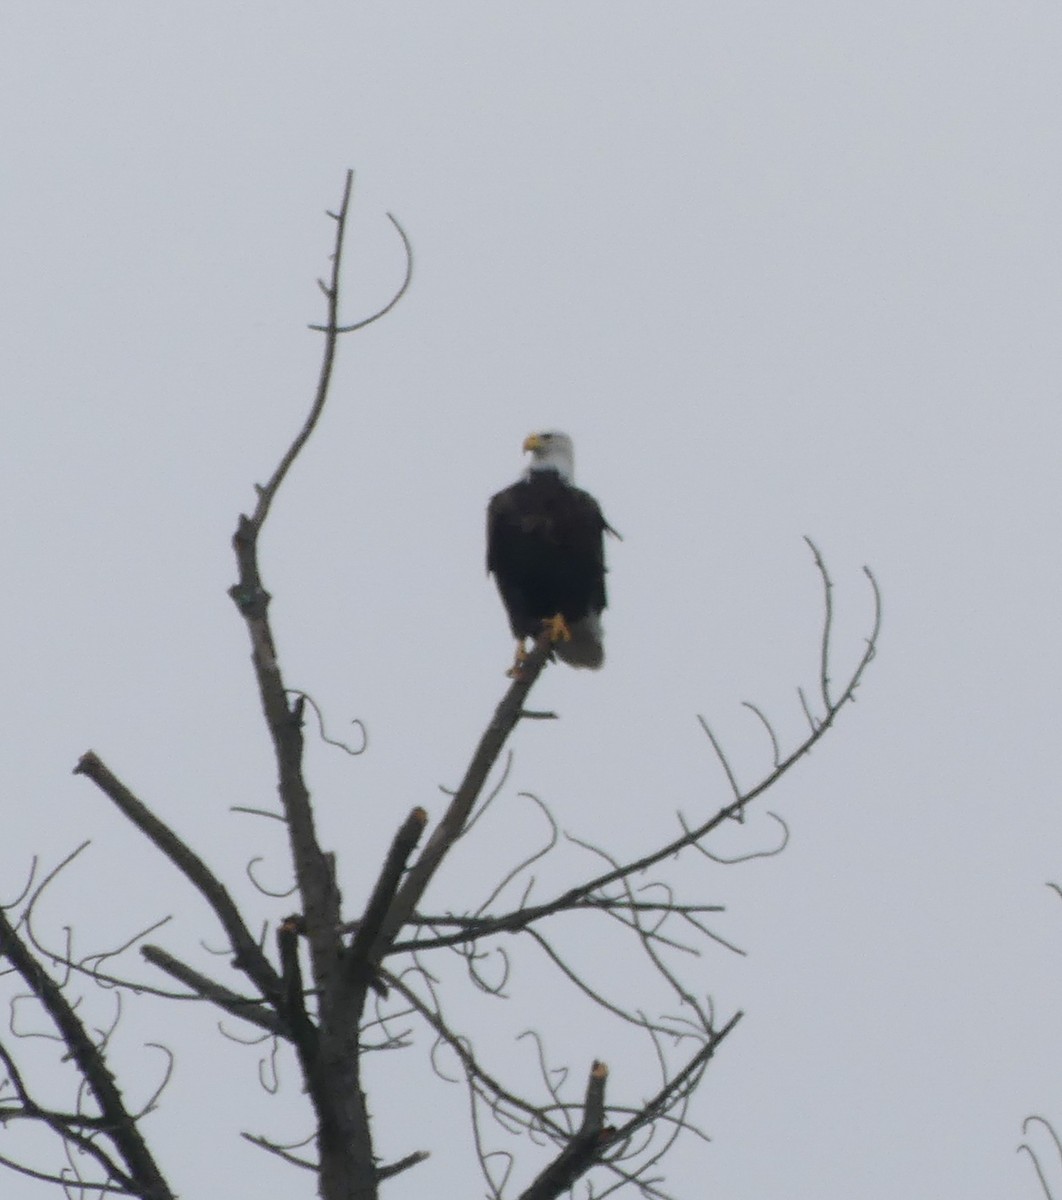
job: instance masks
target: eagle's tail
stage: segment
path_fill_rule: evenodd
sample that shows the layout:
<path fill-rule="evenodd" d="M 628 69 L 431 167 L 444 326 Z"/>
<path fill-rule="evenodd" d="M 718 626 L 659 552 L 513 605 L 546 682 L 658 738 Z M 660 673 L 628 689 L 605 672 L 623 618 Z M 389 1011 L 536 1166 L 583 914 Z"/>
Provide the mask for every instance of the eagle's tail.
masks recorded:
<path fill-rule="evenodd" d="M 569 626 L 571 635 L 570 640 L 558 640 L 554 646 L 555 653 L 560 660 L 574 667 L 594 669 L 599 669 L 604 663 L 603 634 L 598 614 L 590 614 Z"/>

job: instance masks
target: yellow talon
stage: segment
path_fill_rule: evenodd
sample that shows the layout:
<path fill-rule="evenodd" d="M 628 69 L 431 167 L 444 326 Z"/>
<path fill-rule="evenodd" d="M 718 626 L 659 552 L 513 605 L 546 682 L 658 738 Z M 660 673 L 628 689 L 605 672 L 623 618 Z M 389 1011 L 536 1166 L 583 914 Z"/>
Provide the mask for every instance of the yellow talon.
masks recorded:
<path fill-rule="evenodd" d="M 572 640 L 572 633 L 562 613 L 557 613 L 553 617 L 545 619 L 542 624 L 549 633 L 550 639 L 553 642 L 563 641 L 567 642 Z"/>
<path fill-rule="evenodd" d="M 506 675 L 510 678 L 517 680 L 522 679 L 522 668 L 528 657 L 528 653 L 524 646 L 523 640 L 520 640 L 517 644 L 513 665 L 507 670 Z"/>

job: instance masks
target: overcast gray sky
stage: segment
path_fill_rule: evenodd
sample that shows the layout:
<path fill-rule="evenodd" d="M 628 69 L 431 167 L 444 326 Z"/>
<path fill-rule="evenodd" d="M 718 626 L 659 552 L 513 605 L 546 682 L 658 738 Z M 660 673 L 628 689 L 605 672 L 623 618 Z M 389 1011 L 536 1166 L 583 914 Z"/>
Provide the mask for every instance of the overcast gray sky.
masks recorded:
<path fill-rule="evenodd" d="M 861 565 L 872 564 L 886 594 L 883 642 L 855 706 L 741 832 L 745 849 L 772 844 L 775 810 L 793 831 L 784 856 L 735 868 L 692 863 L 684 885 L 727 907 L 716 928 L 749 956 L 710 953 L 688 971 L 722 1011 L 746 1010 L 697 1101 L 712 1144 L 686 1143 L 667 1174 L 674 1195 L 729 1200 L 1037 1196 L 1030 1164 L 1016 1153 L 1022 1117 L 1039 1109 L 1062 1121 L 1062 904 L 1043 884 L 1062 875 L 1056 734 L 1060 713 L 1059 400 L 1062 383 L 1062 11 L 1048 2 L 724 3 L 539 2 L 63 4 L 6 4 L 0 19 L 0 393 L 4 416 L 4 729 L 1 747 L 4 895 L 16 893 L 32 852 L 53 861 L 87 836 L 95 842 L 46 907 L 52 929 L 73 920 L 85 950 L 108 947 L 167 911 L 180 917 L 159 939 L 178 951 L 216 932 L 159 862 L 70 768 L 91 745 L 271 921 L 288 910 L 239 883 L 246 858 L 262 853 L 264 881 L 284 886 L 284 859 L 274 833 L 228 807 L 267 802 L 273 786 L 241 627 L 228 599 L 231 530 L 306 409 L 318 364 L 321 275 L 346 166 L 359 172 L 345 295 L 350 319 L 381 304 L 402 276 L 401 247 L 383 214 L 399 216 L 417 248 L 414 289 L 390 318 L 344 346 L 328 413 L 271 518 L 262 556 L 290 681 L 313 692 L 335 724 L 363 717 L 372 742 L 362 759 L 312 752 L 323 838 L 339 850 L 349 908 L 357 908 L 383 845 L 413 803 L 438 814 L 503 686 L 511 646 L 499 603 L 483 573 L 482 514 L 488 495 L 517 475 L 524 434 L 553 425 L 575 436 L 578 474 L 626 540 L 612 544 L 606 668 L 598 675 L 550 669 L 536 697 L 563 719 L 519 730 L 505 815 L 483 834 L 489 858 L 540 835 L 521 789 L 547 800 L 565 828 L 623 853 L 676 831 L 675 811 L 712 812 L 729 794 L 694 716 L 705 714 L 749 783 L 769 767 L 769 747 L 740 701 L 756 700 L 791 740 L 804 729 L 795 687 L 815 684 L 821 599 L 804 533 L 817 539 L 837 581 L 839 658 L 854 661 L 872 613 Z M 166 1040 L 183 1054 L 165 1110 L 150 1123 L 182 1195 L 311 1196 L 309 1179 L 213 1135 L 216 1123 L 281 1138 L 309 1131 L 296 1089 L 272 1101 L 254 1083 L 254 1053 L 219 1041 L 206 1013 L 172 1017 L 152 1006 L 128 1020 L 118 1064 L 149 1089 L 155 1062 L 137 1040 Z M 379 1072 L 372 1099 L 383 1156 L 431 1148 L 433 1163 L 389 1185 L 387 1197 L 481 1194 L 456 1088 L 439 1085 L 410 1063 Z M 559 995 L 532 962 L 521 979 L 527 1001 L 482 1030 L 496 1061 L 530 1062 L 508 1033 L 536 1025 L 577 1073 L 601 1056 L 618 1088 L 645 1067 L 644 1053 L 585 1013 L 555 1028 Z M 438 908 L 477 898 L 474 862 L 439 882 Z"/>

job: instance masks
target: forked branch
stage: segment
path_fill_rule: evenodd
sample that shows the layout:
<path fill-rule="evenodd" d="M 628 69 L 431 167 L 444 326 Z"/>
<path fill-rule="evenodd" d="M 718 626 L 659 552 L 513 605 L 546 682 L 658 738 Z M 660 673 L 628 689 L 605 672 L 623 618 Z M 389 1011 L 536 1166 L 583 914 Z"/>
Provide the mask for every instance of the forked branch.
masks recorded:
<path fill-rule="evenodd" d="M 546 917 L 607 901 L 606 888 L 631 878 L 689 848 L 697 845 L 720 826 L 741 816 L 748 805 L 768 791 L 823 739 L 841 712 L 854 698 L 865 672 L 876 652 L 882 617 L 881 595 L 874 574 L 866 566 L 863 571 L 871 587 L 873 602 L 872 624 L 863 650 L 839 695 L 829 700 L 821 716 L 814 719 L 806 737 L 785 756 L 778 756 L 775 738 L 775 766 L 752 787 L 741 791 L 718 742 L 707 732 L 731 784 L 735 799 L 701 822 L 688 826 L 684 824 L 682 834 L 639 858 L 621 864 L 542 903 L 530 905 L 492 917 L 478 914 L 455 932 L 394 943 L 390 952 L 418 951 L 465 944 L 492 935 L 519 931 Z M 832 633 L 833 612 L 831 596 L 832 584 L 819 551 L 812 545 L 816 566 L 820 573 L 826 598 L 821 647 L 826 657 L 820 659 L 820 688 L 824 697 L 829 696 L 829 651 Z"/>
<path fill-rule="evenodd" d="M 604 1063 L 596 1061 L 592 1064 L 587 1087 L 583 1119 L 579 1129 L 556 1157 L 521 1195 L 519 1200 L 552 1200 L 570 1190 L 579 1178 L 595 1164 L 615 1136 L 615 1128 L 604 1125 L 605 1107 L 604 1100 L 608 1069 Z"/>
<path fill-rule="evenodd" d="M 152 945 L 143 945 L 139 951 L 145 960 L 187 986 L 197 998 L 211 1003 L 232 1015 L 255 1025 L 269 1033 L 286 1038 L 291 1034 L 282 1018 L 273 1009 L 265 1007 L 259 999 L 242 996 L 184 963 L 162 948 Z"/>
<path fill-rule="evenodd" d="M 247 928 L 227 890 L 186 843 L 163 822 L 111 772 L 94 752 L 88 751 L 81 757 L 74 772 L 91 780 L 119 809 L 185 876 L 201 894 L 214 912 L 229 938 L 235 957 L 234 964 L 251 978 L 266 999 L 275 1000 L 279 993 L 279 978 Z"/>
<path fill-rule="evenodd" d="M 26 946 L 4 911 L 0 908 L 0 958 L 5 958 L 21 977 L 57 1030 L 104 1120 L 102 1129 L 113 1145 L 121 1166 L 88 1135 L 83 1127 L 66 1122 L 43 1110 L 33 1114 L 63 1139 L 96 1160 L 107 1176 L 104 1186 L 147 1200 L 174 1200 L 174 1196 L 140 1133 L 134 1116 L 128 1111 L 101 1048 L 91 1037 L 74 1007 Z"/>
<path fill-rule="evenodd" d="M 422 807 L 415 807 L 396 834 L 347 954 L 348 969 L 352 977 L 371 979 L 373 970 L 379 964 L 383 925 L 400 883 L 402 873 L 427 823 L 428 814 Z"/>
<path fill-rule="evenodd" d="M 408 239 L 392 216 L 406 253 L 406 275 L 396 295 L 372 317 L 349 326 L 340 325 L 341 270 L 353 180 L 348 171 L 340 204 L 333 214 L 335 232 L 329 280 L 321 285 L 327 302 L 327 322 L 317 328 L 325 337 L 316 390 L 308 414 L 266 484 L 257 488 L 258 500 L 251 515 L 240 515 L 233 541 L 239 577 L 229 592 L 248 628 L 253 668 L 276 762 L 278 786 L 302 908 L 300 914 L 283 923 L 278 936 L 284 984 L 279 1007 L 292 1031 L 305 1082 L 318 1116 L 317 1143 L 321 1195 L 331 1198 L 373 1197 L 376 1185 L 368 1113 L 359 1080 L 358 1025 L 368 980 L 352 978 L 341 928 L 341 899 L 336 880 L 334 856 L 321 848 L 303 768 L 302 717 L 307 698 L 289 691 L 283 677 L 268 613 L 270 598 L 261 578 L 258 553 L 260 535 L 280 486 L 317 426 L 327 401 L 340 334 L 370 325 L 391 310 L 409 287 L 413 260 Z M 317 1012 L 316 1025 L 303 1005 L 297 938 L 303 932 L 308 940 Z"/>
<path fill-rule="evenodd" d="M 325 335 L 316 390 L 307 415 L 266 484 L 257 487 L 258 500 L 251 515 L 241 515 L 233 541 L 239 578 L 229 591 L 247 625 L 252 647 L 252 659 L 264 714 L 271 735 L 278 772 L 278 789 L 287 825 L 295 871 L 310 948 L 316 987 L 324 988 L 342 953 L 339 940 L 340 902 L 331 855 L 325 855 L 318 842 L 309 793 L 302 771 L 302 716 L 305 700 L 299 695 L 289 704 L 289 693 L 282 676 L 268 614 L 269 596 L 262 581 L 258 559 L 259 537 L 281 484 L 316 428 L 327 402 L 340 335 L 369 325 L 391 311 L 405 293 L 411 280 L 413 259 L 408 239 L 394 217 L 389 217 L 402 239 L 406 262 L 404 281 L 388 304 L 367 319 L 347 326 L 340 325 L 341 271 L 354 174 L 348 170 L 338 211 L 328 214 L 336 224 L 329 279 L 321 285 L 327 302 L 327 323 L 314 327 Z"/>
<path fill-rule="evenodd" d="M 364 329 L 390 313 L 405 295 L 412 281 L 413 261 L 412 247 L 408 237 L 398 220 L 389 212 L 387 217 L 401 238 L 405 260 L 404 278 L 390 301 L 368 317 L 351 324 L 341 325 L 339 321 L 341 270 L 347 223 L 352 195 L 354 175 L 352 170 L 347 170 L 343 193 L 338 210 L 328 214 L 335 222 L 336 228 L 329 280 L 321 286 L 327 302 L 327 322 L 322 325 L 310 325 L 311 329 L 325 334 L 324 350 L 314 400 L 303 425 L 282 457 L 268 482 L 258 488 L 258 503 L 250 521 L 259 532 L 267 517 L 272 503 L 289 470 L 314 431 L 327 401 L 340 335 Z"/>

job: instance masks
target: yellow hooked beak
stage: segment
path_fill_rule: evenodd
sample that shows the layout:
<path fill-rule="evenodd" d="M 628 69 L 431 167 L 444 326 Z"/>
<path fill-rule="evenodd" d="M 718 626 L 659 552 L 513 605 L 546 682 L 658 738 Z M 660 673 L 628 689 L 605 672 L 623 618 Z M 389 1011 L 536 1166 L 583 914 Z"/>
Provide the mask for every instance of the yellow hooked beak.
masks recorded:
<path fill-rule="evenodd" d="M 531 434 L 524 441 L 522 448 L 525 453 L 537 451 L 543 447 L 544 443 L 542 436 L 539 434 Z"/>

